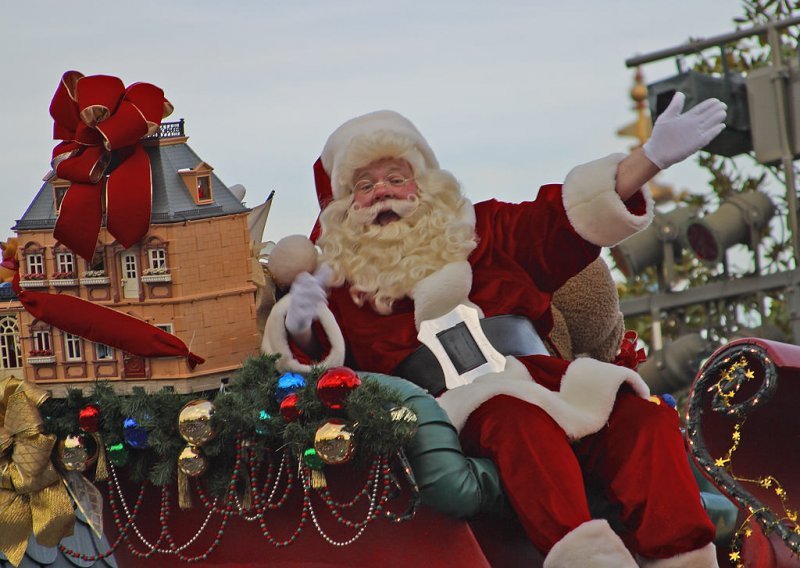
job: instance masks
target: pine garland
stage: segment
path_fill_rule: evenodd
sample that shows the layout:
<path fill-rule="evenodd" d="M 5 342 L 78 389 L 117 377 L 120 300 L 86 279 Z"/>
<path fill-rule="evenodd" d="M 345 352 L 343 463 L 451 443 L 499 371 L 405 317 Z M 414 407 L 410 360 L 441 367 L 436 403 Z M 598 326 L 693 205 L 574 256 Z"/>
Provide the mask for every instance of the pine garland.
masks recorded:
<path fill-rule="evenodd" d="M 41 407 L 46 432 L 55 434 L 59 439 L 80 433 L 79 412 L 91 403 L 100 407 L 99 432 L 106 447 L 124 442 L 123 423 L 126 418 L 134 418 L 148 433 L 148 443 L 145 449 L 128 448 L 127 476 L 134 481 L 148 480 L 159 487 L 176 481 L 178 455 L 187 444 L 178 432 L 178 414 L 186 403 L 199 399 L 211 400 L 216 406 L 211 422 L 217 436 L 202 446 L 202 451 L 209 459 L 209 466 L 203 478 L 214 495 L 224 495 L 234 466 L 236 441 L 239 436 L 248 441 L 259 455 L 287 447 L 297 456 L 313 445 L 316 429 L 332 418 L 340 418 L 353 425 L 357 441 L 354 459 L 363 464 L 376 455 L 394 453 L 410 440 L 414 426 L 405 422 L 393 420 L 390 411 L 403 405 L 399 394 L 364 375 L 362 384 L 349 395 L 342 411 L 329 410 L 316 396 L 316 384 L 324 369 L 316 368 L 306 378 L 306 387 L 298 391 L 301 418 L 287 423 L 282 416 L 275 393 L 280 374 L 275 367 L 276 355 L 261 355 L 247 359 L 241 370 L 227 387 L 218 391 L 178 395 L 169 387 L 152 394 L 139 387 L 127 396 L 117 394 L 109 382 L 98 382 L 88 395 L 77 389 L 69 389 L 67 398 L 46 400 Z"/>

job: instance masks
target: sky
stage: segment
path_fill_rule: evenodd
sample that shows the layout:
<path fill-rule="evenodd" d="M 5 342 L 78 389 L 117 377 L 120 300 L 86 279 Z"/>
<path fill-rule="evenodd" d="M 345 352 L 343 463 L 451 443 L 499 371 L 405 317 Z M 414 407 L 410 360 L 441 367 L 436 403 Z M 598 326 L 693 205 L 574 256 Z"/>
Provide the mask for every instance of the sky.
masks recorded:
<path fill-rule="evenodd" d="M 48 106 L 63 72 L 118 75 L 124 83 L 149 82 L 161 87 L 176 109 L 168 120 L 185 119 L 189 144 L 228 186 L 242 183 L 247 189 L 245 205 L 256 207 L 274 189 L 275 197 L 263 239 L 275 241 L 290 234 L 308 234 L 318 213 L 311 168 L 331 131 L 349 118 L 379 109 L 393 109 L 407 116 L 426 137 L 443 167 L 454 173 L 473 202 L 494 197 L 509 202 L 533 198 L 541 184 L 562 181 L 572 166 L 630 148 L 633 140 L 614 133 L 635 118 L 629 93 L 635 72 L 625 67 L 625 59 L 686 43 L 691 38 L 708 38 L 735 30 L 733 18 L 743 13 L 739 0 L 673 0 L 667 3 L 649 0 L 483 1 L 463 0 L 385 2 L 381 0 L 294 1 L 256 0 L 142 0 L 138 2 L 6 0 L 0 18 L 0 73 L 5 80 L 0 96 L 5 135 L 0 143 L 0 169 L 3 173 L 0 239 L 5 240 L 41 185 L 54 144 Z M 705 186 L 708 175 L 691 162 L 671 167 L 661 178 L 678 189 Z M 642 67 L 647 83 L 668 77 L 676 72 L 676 61 L 669 60 Z"/>

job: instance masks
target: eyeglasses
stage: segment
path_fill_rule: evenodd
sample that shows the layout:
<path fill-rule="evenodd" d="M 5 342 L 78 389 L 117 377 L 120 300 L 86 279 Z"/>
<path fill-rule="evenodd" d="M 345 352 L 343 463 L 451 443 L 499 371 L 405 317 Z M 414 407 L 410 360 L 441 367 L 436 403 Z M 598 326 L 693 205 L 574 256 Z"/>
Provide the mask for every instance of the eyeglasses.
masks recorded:
<path fill-rule="evenodd" d="M 399 174 L 388 174 L 382 181 L 374 182 L 365 179 L 361 180 L 354 185 L 354 192 L 362 194 L 369 194 L 379 186 L 394 188 L 401 188 L 416 178 L 406 178 Z"/>

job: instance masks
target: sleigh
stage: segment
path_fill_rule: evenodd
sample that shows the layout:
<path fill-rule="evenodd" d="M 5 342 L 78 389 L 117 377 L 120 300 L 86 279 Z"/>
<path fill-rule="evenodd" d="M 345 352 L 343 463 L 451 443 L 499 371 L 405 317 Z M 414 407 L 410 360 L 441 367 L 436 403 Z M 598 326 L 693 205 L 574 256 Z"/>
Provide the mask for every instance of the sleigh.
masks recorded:
<path fill-rule="evenodd" d="M 122 468 L 115 471 L 103 488 L 105 517 L 103 537 L 94 533 L 79 511 L 74 534 L 55 548 L 41 547 L 32 536 L 22 566 L 152 566 L 181 565 L 183 559 L 200 566 L 338 566 L 347 567 L 429 565 L 448 567 L 508 567 L 541 565 L 543 557 L 529 542 L 506 499 L 496 467 L 490 460 L 464 455 L 455 429 L 430 393 L 398 377 L 369 374 L 370 378 L 396 390 L 418 419 L 418 431 L 406 451 L 407 463 L 393 458 L 391 482 L 378 489 L 392 493 L 375 515 L 376 497 L 369 485 L 370 469 L 349 464 L 327 469 L 327 491 L 314 487 L 295 466 L 295 491 L 277 491 L 283 506 L 268 510 L 236 500 L 216 506 L 200 482 L 192 484 L 194 507 L 183 511 L 176 506 L 175 487 L 163 489 L 131 482 Z M 561 302 L 554 334 L 570 339 L 559 346 L 563 356 L 605 348 L 607 357 L 622 328 L 615 297 L 607 304 L 606 335 L 587 333 L 583 325 L 569 327 L 568 323 L 598 316 L 598 302 L 575 302 L 574 282 L 567 287 L 569 301 Z M 736 507 L 698 472 L 702 501 L 716 526 L 722 559 L 727 558 L 727 545 L 738 526 Z M 614 520 L 614 506 L 588 491 L 592 514 Z M 607 267 L 595 265 L 608 284 Z M 599 341 L 606 346 L 587 346 L 587 341 Z M 163 500 L 171 504 L 165 520 Z"/>
<path fill-rule="evenodd" d="M 420 565 L 425 563 L 445 567 L 503 567 L 541 565 L 542 557 L 529 543 L 505 500 L 496 468 L 489 460 L 464 456 L 455 430 L 429 393 L 403 379 L 373 374 L 372 378 L 397 389 L 419 418 L 418 431 L 407 453 L 415 483 L 403 483 L 403 490 L 389 502 L 396 521 L 415 503 L 417 489 L 421 502 L 413 518 L 397 523 L 384 516 L 362 528 L 347 527 L 330 516 L 320 492 L 313 492 L 310 507 L 304 505 L 301 490 L 292 493 L 281 510 L 267 513 L 258 521 L 252 511 L 236 510 L 223 525 L 221 511 L 214 512 L 207 498 L 185 512 L 172 507 L 167 522 L 159 522 L 160 488 L 146 487 L 135 510 L 139 486 L 126 480 L 120 471 L 108 481 L 113 493 L 106 500 L 105 536 L 99 539 L 79 517 L 75 535 L 63 541 L 60 550 L 41 547 L 32 537 L 23 566 L 89 566 L 93 565 L 152 566 L 178 565 L 178 558 L 149 551 L 170 548 L 160 529 L 167 524 L 176 549 L 188 542 L 185 554 L 201 566 L 329 566 L 355 567 Z M 350 500 L 361 491 L 368 472 L 348 464 L 332 470 L 327 476 L 331 497 L 338 502 Z M 735 524 L 736 512 L 731 503 L 707 484 L 701 498 L 718 527 L 718 540 L 727 541 Z M 125 530 L 130 547 L 122 543 L 111 557 L 99 558 Z M 593 510 L 598 516 L 609 515 L 609 505 L 593 495 Z M 348 511 L 347 517 L 355 521 L 364 517 L 366 501 Z M 298 531 L 300 520 L 308 514 L 314 518 Z"/>
<path fill-rule="evenodd" d="M 793 449 L 800 433 L 800 423 L 797 419 L 796 402 L 800 396 L 800 347 L 756 338 L 747 338 L 734 341 L 716 351 L 708 360 L 698 374 L 690 394 L 687 427 L 687 442 L 694 463 L 705 478 L 737 505 L 739 515 L 730 531 L 732 537 L 724 560 L 734 566 L 742 565 L 769 568 L 800 566 L 800 526 L 797 521 L 800 504 L 800 479 L 797 474 L 797 452 Z"/>

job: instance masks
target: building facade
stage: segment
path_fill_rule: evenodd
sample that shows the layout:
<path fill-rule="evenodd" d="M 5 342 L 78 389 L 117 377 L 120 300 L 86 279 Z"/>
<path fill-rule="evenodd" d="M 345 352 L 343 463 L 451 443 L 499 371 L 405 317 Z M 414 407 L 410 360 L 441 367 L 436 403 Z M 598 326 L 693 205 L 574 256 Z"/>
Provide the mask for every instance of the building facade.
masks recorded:
<path fill-rule="evenodd" d="M 141 319 L 176 335 L 206 362 L 190 370 L 185 358 L 141 358 L 64 332 L 30 316 L 13 298 L 6 301 L 0 313 L 0 373 L 22 375 L 59 395 L 68 388 L 89 386 L 97 379 L 117 382 L 120 392 L 139 385 L 153 391 L 167 385 L 182 393 L 215 387 L 237 370 L 247 356 L 258 353 L 260 338 L 256 325 L 253 261 L 247 222 L 249 210 L 188 146 L 183 121 L 163 124 L 158 135 L 144 141 L 152 165 L 153 199 L 150 230 L 136 246 L 125 249 L 102 227 L 92 260 L 88 262 L 54 239 L 53 230 L 61 202 L 70 182 L 56 178 L 48 179 L 14 228 L 19 242 L 20 284 L 24 289 L 77 296 Z"/>

